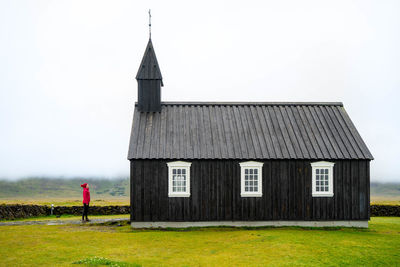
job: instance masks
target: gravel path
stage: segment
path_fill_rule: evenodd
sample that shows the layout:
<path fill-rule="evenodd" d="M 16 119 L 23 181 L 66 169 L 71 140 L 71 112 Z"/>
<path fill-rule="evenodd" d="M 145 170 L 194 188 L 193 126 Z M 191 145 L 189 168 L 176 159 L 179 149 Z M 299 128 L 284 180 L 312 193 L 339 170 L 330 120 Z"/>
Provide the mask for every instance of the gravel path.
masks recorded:
<path fill-rule="evenodd" d="M 113 218 L 111 219 L 91 219 L 90 222 L 83 222 L 80 220 L 57 220 L 27 221 L 16 221 L 0 222 L 0 226 L 11 226 L 16 225 L 14 226 L 23 225 L 58 225 L 77 224 L 81 224 L 83 225 L 88 224 L 92 224 L 105 223 L 114 222 L 129 221 L 129 219 L 125 218 Z"/>

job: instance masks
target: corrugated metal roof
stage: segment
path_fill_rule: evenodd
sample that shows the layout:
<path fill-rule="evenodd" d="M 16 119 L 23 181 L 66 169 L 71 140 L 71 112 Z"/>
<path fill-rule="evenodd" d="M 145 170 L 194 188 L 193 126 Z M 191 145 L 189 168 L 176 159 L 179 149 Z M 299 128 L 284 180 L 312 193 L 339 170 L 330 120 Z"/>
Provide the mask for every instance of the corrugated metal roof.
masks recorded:
<path fill-rule="evenodd" d="M 162 76 L 161 73 L 155 53 L 151 39 L 149 39 L 144 55 L 137 74 L 135 79 L 141 80 L 162 80 Z"/>
<path fill-rule="evenodd" d="M 135 107 L 128 159 L 374 159 L 346 112 L 342 103 L 184 103 L 167 103 L 162 103 L 162 112 L 140 112 Z"/>

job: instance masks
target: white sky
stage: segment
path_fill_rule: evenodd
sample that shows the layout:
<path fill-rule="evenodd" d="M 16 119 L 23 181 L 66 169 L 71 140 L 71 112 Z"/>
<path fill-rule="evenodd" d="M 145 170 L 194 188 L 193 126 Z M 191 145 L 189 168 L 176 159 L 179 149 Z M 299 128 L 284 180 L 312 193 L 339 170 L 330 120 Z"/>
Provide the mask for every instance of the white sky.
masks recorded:
<path fill-rule="evenodd" d="M 0 178 L 15 178 L 35 175 L 56 176 L 86 176 L 91 175 L 111 177 L 129 174 L 129 163 L 126 159 L 134 104 L 137 94 L 136 73 L 148 39 L 148 8 L 152 9 L 153 20 L 152 39 L 164 79 L 162 101 L 341 101 L 376 159 L 371 164 L 372 181 L 400 181 L 400 104 L 400 1 L 219 1 L 214 0 L 190 1 L 26 1 L 0 0 Z"/>

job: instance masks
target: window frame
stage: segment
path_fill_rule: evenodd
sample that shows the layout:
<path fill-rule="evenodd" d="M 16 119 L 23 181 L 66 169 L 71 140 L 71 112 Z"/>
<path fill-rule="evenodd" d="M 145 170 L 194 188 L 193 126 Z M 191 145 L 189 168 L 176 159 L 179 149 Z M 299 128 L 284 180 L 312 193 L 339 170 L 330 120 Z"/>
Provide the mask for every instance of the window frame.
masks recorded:
<path fill-rule="evenodd" d="M 190 197 L 191 188 L 190 187 L 190 168 L 192 163 L 188 162 L 178 161 L 173 161 L 175 162 L 171 162 L 167 163 L 168 169 L 168 197 Z M 182 192 L 173 192 L 173 169 L 185 169 L 186 171 L 186 191 Z"/>
<path fill-rule="evenodd" d="M 335 164 L 335 163 L 332 162 L 320 161 L 319 162 L 315 162 L 311 163 L 312 169 L 312 197 L 333 197 L 334 195 L 333 172 L 333 168 Z M 316 170 L 319 169 L 323 169 L 328 169 L 328 191 L 322 191 L 324 192 L 318 191 L 317 193 L 316 188 Z"/>
<path fill-rule="evenodd" d="M 239 163 L 241 170 L 241 197 L 262 197 L 262 169 L 264 163 L 260 162 L 250 161 L 245 162 Z M 245 169 L 257 169 L 258 171 L 258 183 L 257 192 L 245 192 Z"/>

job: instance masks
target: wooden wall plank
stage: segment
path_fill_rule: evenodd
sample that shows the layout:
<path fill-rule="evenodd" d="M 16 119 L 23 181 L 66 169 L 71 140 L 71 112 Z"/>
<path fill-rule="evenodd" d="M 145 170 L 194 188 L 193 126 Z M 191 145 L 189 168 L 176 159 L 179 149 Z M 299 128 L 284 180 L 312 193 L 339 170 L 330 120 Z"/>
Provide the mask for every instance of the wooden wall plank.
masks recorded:
<path fill-rule="evenodd" d="M 263 173 L 264 191 L 263 189 L 264 197 L 264 205 L 265 213 L 263 217 L 267 220 L 272 220 L 272 203 L 273 199 L 272 196 L 273 190 L 271 181 L 272 179 L 272 170 L 271 161 L 268 161 L 264 163 L 263 169 Z"/>
<path fill-rule="evenodd" d="M 135 210 L 135 201 L 134 197 L 136 196 L 136 189 L 135 182 L 136 172 L 135 163 L 132 161 L 130 161 L 130 205 L 131 209 L 130 216 L 130 221 L 134 221 L 136 220 L 136 216 L 134 215 L 137 213 L 132 211 Z"/>
<path fill-rule="evenodd" d="M 366 194 L 367 188 L 367 182 L 366 184 L 367 178 L 366 172 L 367 170 L 367 162 L 363 161 L 359 161 L 358 163 L 357 161 L 359 168 L 359 181 L 358 179 L 359 185 L 358 199 L 359 201 L 359 214 L 360 218 L 368 219 L 368 210 L 369 206 L 367 202 L 367 192 Z"/>
<path fill-rule="evenodd" d="M 368 213 L 367 218 L 370 219 L 370 161 L 367 161 L 366 164 L 366 180 L 365 182 L 367 187 L 366 192 L 367 198 L 366 203 L 367 201 L 367 209 Z"/>
<path fill-rule="evenodd" d="M 148 161 L 144 161 L 143 168 L 143 179 L 142 177 L 143 185 L 142 191 L 143 193 L 143 211 L 142 209 L 143 217 L 144 221 L 150 221 L 151 219 L 151 201 L 152 197 L 151 195 L 151 191 L 153 187 L 152 181 L 152 166 L 150 166 L 150 162 Z"/>
<path fill-rule="evenodd" d="M 192 199 L 191 206 L 191 220 L 196 221 L 200 220 L 201 216 L 201 188 L 200 179 L 195 178 L 194 174 L 196 173 L 200 173 L 200 164 L 197 163 L 199 162 L 193 162 L 191 166 L 190 172 L 191 180 L 191 201 Z"/>
<path fill-rule="evenodd" d="M 350 161 L 351 167 L 351 189 L 352 209 L 352 219 L 358 219 L 360 218 L 359 209 L 359 171 L 358 161 L 352 160 Z"/>
<path fill-rule="evenodd" d="M 158 193 L 159 191 L 159 202 L 160 212 L 159 217 L 161 221 L 167 221 L 169 218 L 169 207 L 168 186 L 168 171 L 167 162 L 163 161 L 158 162 L 159 173 L 158 171 L 159 188 Z"/>

